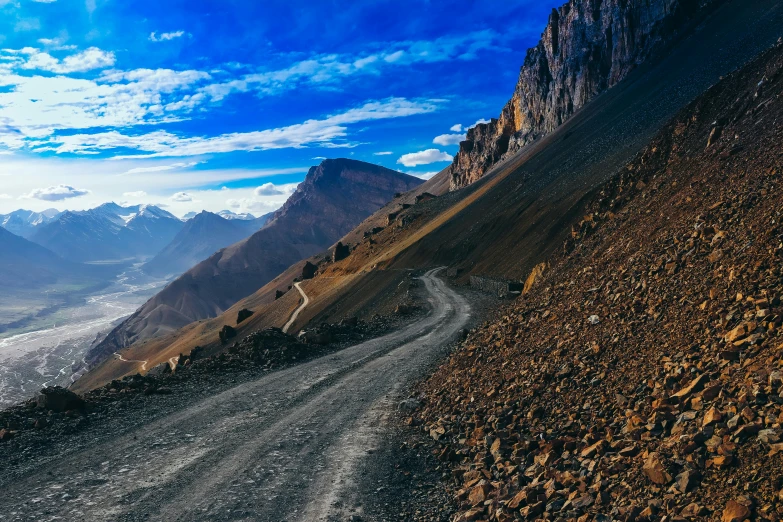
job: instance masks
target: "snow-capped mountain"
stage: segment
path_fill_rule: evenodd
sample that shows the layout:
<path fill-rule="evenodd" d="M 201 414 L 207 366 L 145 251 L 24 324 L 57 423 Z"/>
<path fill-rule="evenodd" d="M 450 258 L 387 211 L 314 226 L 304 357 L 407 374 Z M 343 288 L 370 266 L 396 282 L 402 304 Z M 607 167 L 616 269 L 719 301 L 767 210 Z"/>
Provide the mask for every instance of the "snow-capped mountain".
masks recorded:
<path fill-rule="evenodd" d="M 54 208 L 40 212 L 36 212 L 28 210 L 20 209 L 5 215 L 0 214 L 0 226 L 16 235 L 24 238 L 28 238 L 35 233 L 36 229 L 53 221 L 62 213 Z"/>
<path fill-rule="evenodd" d="M 256 219 L 256 217 L 249 213 L 241 213 L 237 214 L 229 210 L 223 210 L 216 213 L 225 219 L 230 220 L 239 220 L 248 221 Z"/>
<path fill-rule="evenodd" d="M 139 205 L 124 207 L 112 202 L 86 211 L 66 211 L 48 224 L 38 227 L 29 239 L 70 260 L 81 262 L 119 260 L 153 256 L 171 241 L 183 225 L 182 221 L 163 209 L 152 205 Z"/>

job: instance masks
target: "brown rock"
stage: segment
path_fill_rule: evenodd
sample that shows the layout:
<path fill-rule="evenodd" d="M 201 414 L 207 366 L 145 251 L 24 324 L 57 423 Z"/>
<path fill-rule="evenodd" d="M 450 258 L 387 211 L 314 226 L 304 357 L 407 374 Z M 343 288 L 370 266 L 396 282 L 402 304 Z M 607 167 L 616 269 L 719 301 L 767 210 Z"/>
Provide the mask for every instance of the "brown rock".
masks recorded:
<path fill-rule="evenodd" d="M 660 456 L 658 453 L 651 453 L 646 460 L 643 466 L 643 471 L 648 478 L 653 482 L 660 485 L 665 485 L 672 481 L 672 478 L 664 466 Z"/>
<path fill-rule="evenodd" d="M 708 377 L 703 374 L 695 378 L 685 387 L 671 396 L 673 397 L 671 398 L 679 400 L 687 397 L 696 392 L 701 391 L 708 380 Z"/>
<path fill-rule="evenodd" d="M 730 500 L 725 507 L 722 516 L 722 522 L 741 522 L 749 518 L 750 518 L 752 512 L 750 506 L 739 502 L 736 500 Z"/>
<path fill-rule="evenodd" d="M 491 486 L 488 484 L 481 484 L 476 486 L 471 489 L 468 497 L 468 501 L 470 502 L 471 506 L 475 506 L 484 502 L 487 498 L 487 496 L 491 490 Z"/>
<path fill-rule="evenodd" d="M 703 421 L 703 426 L 707 426 L 720 421 L 722 419 L 722 415 L 718 409 L 713 407 L 706 411 Z"/>

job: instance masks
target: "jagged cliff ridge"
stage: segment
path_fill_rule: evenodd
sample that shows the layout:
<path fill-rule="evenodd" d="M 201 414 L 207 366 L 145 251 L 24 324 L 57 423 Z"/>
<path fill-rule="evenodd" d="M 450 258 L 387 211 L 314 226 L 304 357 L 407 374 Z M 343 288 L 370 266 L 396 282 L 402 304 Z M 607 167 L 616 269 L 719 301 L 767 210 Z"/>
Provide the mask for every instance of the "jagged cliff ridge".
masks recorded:
<path fill-rule="evenodd" d="M 503 109 L 499 117 L 486 124 L 480 124 L 469 131 L 450 169 L 452 190 L 466 186 L 481 178 L 493 164 L 527 144 L 554 130 L 594 97 L 622 80 L 632 70 L 677 35 L 680 28 L 723 0 L 650 0 L 646 1 L 610 0 L 570 0 L 567 4 L 553 11 L 539 44 L 528 52 L 512 97 Z"/>

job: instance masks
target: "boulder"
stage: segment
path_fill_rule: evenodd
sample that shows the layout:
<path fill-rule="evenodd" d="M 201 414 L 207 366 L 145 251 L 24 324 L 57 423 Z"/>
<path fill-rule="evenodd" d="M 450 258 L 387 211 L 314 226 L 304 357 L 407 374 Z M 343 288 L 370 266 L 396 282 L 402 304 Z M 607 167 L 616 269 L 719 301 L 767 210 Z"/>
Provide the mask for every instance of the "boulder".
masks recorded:
<path fill-rule="evenodd" d="M 338 242 L 334 250 L 332 258 L 332 262 L 337 262 L 342 260 L 346 258 L 350 255 L 350 247 L 347 245 L 343 245 L 342 242 Z"/>
<path fill-rule="evenodd" d="M 58 386 L 53 386 L 42 389 L 36 398 L 36 403 L 37 407 L 58 412 L 63 412 L 71 410 L 79 410 L 84 408 L 85 404 L 83 398 L 68 390 Z"/>
<path fill-rule="evenodd" d="M 312 263 L 307 261 L 302 270 L 302 280 L 312 279 L 315 275 L 317 271 L 317 266 Z"/>
<path fill-rule="evenodd" d="M 219 336 L 221 343 L 225 344 L 229 340 L 236 337 L 237 333 L 235 329 L 228 325 L 224 325 L 220 331 Z"/>
<path fill-rule="evenodd" d="M 243 309 L 238 312 L 237 320 L 237 324 L 239 324 L 252 316 L 255 313 L 252 311 L 247 309 Z"/>

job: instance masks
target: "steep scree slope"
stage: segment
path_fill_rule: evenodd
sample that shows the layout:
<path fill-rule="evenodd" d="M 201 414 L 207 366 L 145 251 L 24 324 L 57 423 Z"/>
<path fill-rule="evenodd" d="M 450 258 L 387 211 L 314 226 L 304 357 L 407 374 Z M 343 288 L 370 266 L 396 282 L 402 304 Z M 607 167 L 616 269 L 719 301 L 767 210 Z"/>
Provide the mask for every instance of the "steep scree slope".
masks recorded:
<path fill-rule="evenodd" d="M 780 203 L 783 199 L 783 43 L 739 72 L 731 75 L 683 111 L 624 170 L 593 193 L 562 254 L 551 259 L 552 267 L 527 295 L 471 335 L 420 390 L 427 403 L 411 420 L 433 439 L 434 449 L 452 467 L 452 489 L 461 512 L 454 520 L 578 519 L 583 520 L 681 520 L 693 518 L 779 520 L 783 511 L 780 476 L 783 453 L 783 273 L 783 230 Z"/>

